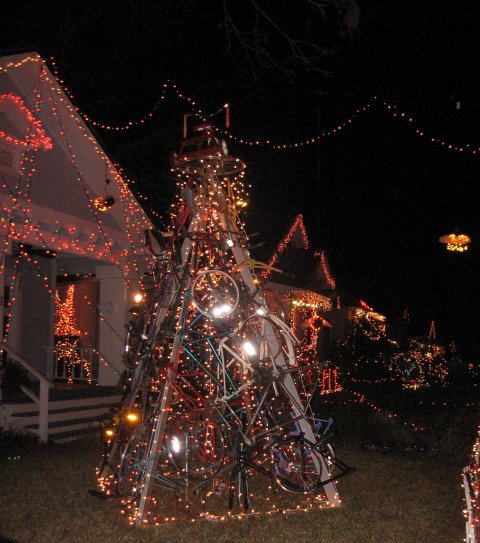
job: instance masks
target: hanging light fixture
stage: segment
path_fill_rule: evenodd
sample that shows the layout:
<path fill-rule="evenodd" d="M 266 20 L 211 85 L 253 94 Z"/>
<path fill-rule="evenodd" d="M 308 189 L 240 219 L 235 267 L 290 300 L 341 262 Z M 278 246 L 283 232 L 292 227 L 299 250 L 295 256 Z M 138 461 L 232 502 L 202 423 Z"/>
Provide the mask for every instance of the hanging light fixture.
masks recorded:
<path fill-rule="evenodd" d="M 456 232 L 446 235 L 439 237 L 439 242 L 446 245 L 446 249 L 449 251 L 464 252 L 468 250 L 471 240 L 469 236 L 465 234 L 462 234 L 457 231 Z"/>
<path fill-rule="evenodd" d="M 97 198 L 92 201 L 97 210 L 104 212 L 111 208 L 114 204 L 115 203 L 115 199 L 113 197 L 109 196 L 110 197 L 99 197 Z"/>
<path fill-rule="evenodd" d="M 107 188 L 111 181 L 108 177 L 108 165 L 109 164 L 105 163 L 105 185 L 104 183 L 105 196 L 100 196 L 92 200 L 93 204 L 98 211 L 105 212 L 109 210 L 115 203 L 115 200 L 113 196 L 107 194 Z"/>

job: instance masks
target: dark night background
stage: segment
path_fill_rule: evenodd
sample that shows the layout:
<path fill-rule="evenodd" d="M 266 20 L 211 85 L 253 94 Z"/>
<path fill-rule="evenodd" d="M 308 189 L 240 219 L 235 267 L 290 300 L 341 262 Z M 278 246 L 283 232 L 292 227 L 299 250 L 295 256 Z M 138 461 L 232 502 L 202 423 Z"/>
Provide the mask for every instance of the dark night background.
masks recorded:
<path fill-rule="evenodd" d="M 310 147 L 294 150 L 251 149 L 231 141 L 230 150 L 248 163 L 253 195 L 246 220 L 248 231 L 260 231 L 266 244 L 260 257 L 267 258 L 299 212 L 303 213 L 312 245 L 326 249 L 338 286 L 360 297 L 390 318 L 401 317 L 406 307 L 410 308 L 412 334 L 427 333 L 431 319 L 435 319 L 438 337 L 445 342 L 455 337 L 466 355 L 478 358 L 477 337 L 480 331 L 479 288 L 480 247 L 478 213 L 479 190 L 478 157 L 447 150 L 415 135 L 411 126 L 393 119 L 372 97 L 382 97 L 412 115 L 426 133 L 456 144 L 479 146 L 479 2 L 451 0 L 441 2 L 392 0 L 358 1 L 359 21 L 343 18 L 355 15 L 355 1 L 328 2 L 324 19 L 314 12 L 314 2 L 278 0 L 257 1 L 128 0 L 121 2 L 66 1 L 18 2 L 3 1 L 0 31 L 0 53 L 4 55 L 34 50 L 46 57 L 55 56 L 60 74 L 81 110 L 93 118 L 113 125 L 135 119 L 154 108 L 166 79 L 172 79 L 206 111 L 214 111 L 227 100 L 231 105 L 232 133 L 246 139 L 267 139 L 283 142 L 305 139 L 345 121 L 357 107 L 371 104 L 370 111 L 357 117 L 351 127 Z M 123 166 L 155 209 L 164 211 L 172 199 L 173 185 L 169 175 L 168 154 L 180 138 L 184 103 L 172 98 L 161 103 L 151 121 L 126 133 L 95 132 L 111 157 Z M 313 67 L 287 58 L 288 43 L 265 19 L 259 18 L 268 40 L 261 44 L 260 56 L 245 57 L 233 35 L 229 51 L 224 8 L 238 29 L 248 32 L 255 26 L 255 6 L 260 6 L 277 25 L 296 38 L 310 24 L 310 40 L 334 52 L 318 59 Z M 458 227 L 472 238 L 471 250 L 465 254 L 447 253 L 437 239 Z M 278 67 L 260 65 L 270 53 Z"/>

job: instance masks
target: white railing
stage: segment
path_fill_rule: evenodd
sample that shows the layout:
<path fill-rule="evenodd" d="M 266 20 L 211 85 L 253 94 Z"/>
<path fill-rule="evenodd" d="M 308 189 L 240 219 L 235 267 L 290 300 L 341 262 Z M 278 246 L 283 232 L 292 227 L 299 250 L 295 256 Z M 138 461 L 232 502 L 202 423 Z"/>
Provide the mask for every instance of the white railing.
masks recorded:
<path fill-rule="evenodd" d="M 12 348 L 5 344 L 3 344 L 1 349 L 6 352 L 9 358 L 14 362 L 20 365 L 24 368 L 39 381 L 40 385 L 38 396 L 28 388 L 24 386 L 20 386 L 21 390 L 37 404 L 39 409 L 39 440 L 43 442 L 48 442 L 48 424 L 49 402 L 49 389 L 54 387 L 54 383 L 46 377 L 38 370 L 30 364 L 17 353 Z"/>
<path fill-rule="evenodd" d="M 63 380 L 70 383 L 77 382 L 88 382 L 90 383 L 98 381 L 98 375 L 99 355 L 96 349 L 89 347 L 68 347 L 62 346 L 49 349 L 49 360 L 53 360 L 53 378 L 59 380 Z"/>

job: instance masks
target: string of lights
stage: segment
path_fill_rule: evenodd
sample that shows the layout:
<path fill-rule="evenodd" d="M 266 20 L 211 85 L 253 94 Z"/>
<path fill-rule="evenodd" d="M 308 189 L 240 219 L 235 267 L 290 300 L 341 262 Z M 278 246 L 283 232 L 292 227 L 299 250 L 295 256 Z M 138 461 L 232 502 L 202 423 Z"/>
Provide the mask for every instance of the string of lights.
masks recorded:
<path fill-rule="evenodd" d="M 76 125 L 80 132 L 89 142 L 92 146 L 95 153 L 100 156 L 105 163 L 107 168 L 107 172 L 118 186 L 120 191 L 123 189 L 129 189 L 123 193 L 129 202 L 129 207 L 135 211 L 135 224 L 142 230 L 150 228 L 151 225 L 142 208 L 136 200 L 128 187 L 128 183 L 124 180 L 120 169 L 116 169 L 115 165 L 110 162 L 109 158 L 98 144 L 92 135 L 81 123 L 76 110 L 69 101 L 64 98 L 61 90 L 54 79 L 50 78 L 47 73 L 46 80 L 50 86 L 51 95 L 56 97 L 59 103 L 62 103 L 69 113 L 71 118 L 76 122 Z M 145 254 L 145 261 L 148 262 L 147 256 Z"/>
<path fill-rule="evenodd" d="M 406 112 L 398 105 L 374 95 L 366 104 L 355 109 L 346 120 L 336 123 L 334 127 L 323 131 L 313 136 L 305 137 L 298 141 L 281 143 L 275 142 L 270 138 L 265 139 L 241 137 L 223 128 L 214 127 L 215 131 L 223 134 L 230 139 L 242 145 L 264 147 L 277 150 L 296 149 L 307 147 L 318 142 L 323 139 L 340 133 L 353 123 L 354 119 L 361 114 L 374 109 L 374 105 L 379 104 L 391 114 L 392 119 L 404 121 L 411 125 L 416 135 L 421 138 L 445 149 L 462 153 L 470 153 L 474 155 L 480 153 L 480 146 L 470 143 L 460 144 L 450 141 L 448 137 L 441 137 L 430 133 L 422 128 L 414 119 L 412 115 Z M 197 107 L 197 102 L 187 94 L 179 89 L 176 83 L 169 81 L 163 85 L 161 94 L 152 109 L 135 120 L 130 120 L 124 123 L 116 125 L 111 123 L 97 121 L 92 119 L 77 107 L 75 108 L 81 116 L 93 126 L 106 130 L 120 132 L 145 124 L 149 120 L 153 118 L 161 103 L 165 101 L 168 96 L 167 90 L 173 90 L 175 96 L 179 99 L 185 101 L 193 113 L 200 115 L 207 115 L 202 109 Z M 48 61 L 52 67 L 52 71 L 56 79 L 70 98 L 74 99 L 73 95 L 60 77 L 58 68 L 53 57 Z"/>
<path fill-rule="evenodd" d="M 40 122 L 25 105 L 21 97 L 18 96 L 11 92 L 0 94 L 0 109 L 3 110 L 8 109 L 10 102 L 14 104 L 17 110 L 23 114 L 27 123 L 31 126 L 28 138 L 18 138 L 8 134 L 0 130 L 0 138 L 1 138 L 17 146 L 39 148 L 46 150 L 52 149 L 53 145 L 50 137 L 46 135 L 45 131 Z"/>
<path fill-rule="evenodd" d="M 13 303 L 15 302 L 15 287 L 18 274 L 18 267 L 23 261 L 37 267 L 37 273 L 33 276 L 41 282 L 49 295 L 54 296 L 57 300 L 57 293 L 53 288 L 49 281 L 48 277 L 43 274 L 37 258 L 34 258 L 21 243 L 16 257 L 10 283 L 8 287 L 10 292 L 12 293 L 8 300 L 7 307 L 6 321 L 5 322 L 3 343 L 7 343 L 9 330 L 11 326 L 12 310 Z M 123 343 L 124 339 L 118 333 L 101 312 L 98 306 L 88 298 L 82 291 L 81 294 L 95 313 L 98 313 L 100 320 L 104 321 L 107 325 Z M 115 374 L 120 375 L 118 368 L 112 363 L 97 349 L 92 349 L 99 355 L 99 361 L 113 370 Z M 47 250 L 46 253 L 54 257 L 56 256 L 56 252 Z M 57 332 L 61 328 L 56 328 Z"/>
<path fill-rule="evenodd" d="M 44 61 L 40 55 L 36 55 L 30 56 L 30 55 L 16 62 L 12 61 L 8 63 L 3 66 L 0 66 L 0 74 L 6 73 L 10 71 L 21 67 L 29 63 L 36 63 L 43 64 Z"/>
<path fill-rule="evenodd" d="M 29 214 L 29 210 L 22 208 L 21 210 L 25 218 L 25 223 L 29 223 L 31 227 L 31 231 L 39 243 L 46 254 L 56 255 L 55 251 L 48 249 L 49 245 L 43 237 L 39 227 Z M 105 323 L 118 339 L 123 342 L 124 339 L 116 330 L 101 311 L 99 305 L 93 301 L 84 293 L 80 292 L 83 296 L 87 304 L 91 309 L 98 316 L 101 321 Z M 16 273 L 16 269 L 19 261 L 15 259 L 12 280 L 13 284 L 10 284 L 10 289 L 14 288 Z M 65 278 L 70 276 L 62 266 L 61 261 L 57 260 L 58 265 L 61 273 Z M 37 277 L 43 277 L 42 270 L 38 266 L 38 260 L 28 260 L 38 267 Z M 88 277 L 92 277 L 92 274 L 76 274 L 75 279 Z M 56 229 L 51 238 L 49 243 L 54 243 L 54 238 L 55 234 L 61 234 L 61 230 Z M 19 257 L 27 255 L 27 252 L 22 250 L 23 245 L 20 243 Z M 0 220 L 2 223 L 1 228 L 9 228 L 3 216 Z M 75 250 L 84 254 L 88 254 L 88 248 L 86 252 L 76 245 Z M 7 189 L 13 199 L 13 194 L 6 184 L 2 184 L 2 188 Z M 13 234 L 11 239 L 22 240 L 20 236 Z M 54 294 L 52 288 L 46 283 L 50 294 Z M 7 305 L 10 309 L 14 300 L 9 300 Z M 7 313 L 7 322 L 8 323 L 12 313 Z M 4 211 L 10 211 L 10 208 L 4 208 Z M 4 271 L 3 263 L 0 273 Z M 66 250 L 70 246 L 64 246 Z"/>
<path fill-rule="evenodd" d="M 28 118 L 30 122 L 30 129 L 26 141 L 32 142 L 26 149 L 23 156 L 19 179 L 15 190 L 11 191 L 12 207 L 3 209 L 7 216 L 13 216 L 17 209 L 25 211 L 23 225 L 19 233 L 13 220 L 9 222 L 10 230 L 4 238 L 4 253 L 10 239 L 22 239 L 34 230 L 38 230 L 38 220 L 32 220 L 31 216 L 29 192 L 33 176 L 36 170 L 35 165 L 35 152 L 39 149 L 38 139 L 30 136 L 35 134 L 42 127 L 36 119 L 44 102 L 39 95 L 48 79 L 46 70 L 40 70 L 40 83 L 35 95 L 34 114 L 29 109 Z M 95 238 L 95 234 L 90 232 L 86 249 L 81 245 L 85 245 L 84 240 L 80 243 L 78 234 L 73 227 L 61 227 L 59 221 L 55 221 L 55 226 L 50 243 L 54 242 L 53 238 L 57 238 L 58 248 L 64 250 L 74 249 L 83 254 L 89 254 L 96 252 L 98 257 L 104 257 L 106 251 L 112 253 L 112 245 L 111 240 L 105 239 L 105 243 L 98 249 L 98 242 Z M 141 211 L 140 207 L 128 189 L 128 185 L 120 181 L 117 174 L 116 178 L 119 183 L 123 200 L 127 202 L 132 221 L 137 231 L 150 225 Z M 9 103 L 16 108 L 15 113 L 23 114 L 20 101 L 12 99 Z M 141 250 L 137 249 L 131 235 L 127 238 L 134 254 L 142 254 Z M 90 136 L 89 141 L 94 144 L 96 152 L 101 155 L 101 151 Z M 51 93 L 48 102 L 52 103 L 55 89 L 51 88 Z M 117 257 L 112 254 L 112 261 L 119 265 Z M 56 104 L 53 104 L 53 112 L 58 114 Z M 8 222 L 2 216 L 2 222 L 5 226 Z M 73 153 L 67 140 L 67 148 Z M 7 184 L 3 183 L 3 188 L 9 189 Z M 100 234 L 104 230 L 99 223 Z M 137 245 L 142 247 L 141 240 Z M 62 236 L 64 241 L 59 242 Z M 67 243 L 66 237 L 70 238 Z M 84 130 L 84 135 L 88 137 Z"/>
<path fill-rule="evenodd" d="M 278 245 L 276 250 L 268 263 L 268 268 L 262 273 L 262 277 L 267 280 L 272 271 L 272 267 L 276 264 L 280 256 L 289 244 L 298 229 L 301 233 L 305 249 L 309 249 L 309 242 L 305 227 L 303 221 L 303 214 L 298 214 L 294 222 L 286 236 L 282 239 Z"/>
<path fill-rule="evenodd" d="M 335 290 L 336 286 L 336 284 L 333 276 L 330 272 L 329 268 L 327 264 L 326 256 L 325 251 L 322 250 L 322 251 L 315 253 L 314 256 L 320 256 L 320 260 L 322 268 L 323 274 L 329 286 L 332 290 Z"/>
<path fill-rule="evenodd" d="M 34 157 L 41 144 L 38 139 L 32 138 L 33 133 L 38 136 L 39 130 L 43 130 L 41 126 L 36 120 L 35 116 L 38 112 L 42 102 L 41 95 L 44 76 L 43 64 L 42 63 L 38 79 L 35 84 L 34 95 L 34 113 L 22 111 L 23 100 L 21 104 L 15 100 L 11 100 L 15 106 L 20 107 L 21 112 L 26 115 L 28 123 L 27 137 L 25 141 L 25 150 L 23 154 L 19 175 L 14 191 L 9 190 L 12 200 L 12 207 L 3 209 L 7 218 L 8 225 L 3 242 L 2 255 L 2 261 L 0 269 L 0 274 L 3 274 L 6 268 L 6 259 L 10 244 L 10 240 L 16 233 L 14 216 L 16 207 L 24 214 L 24 220 L 21 229 L 22 234 L 25 230 L 28 222 L 27 215 L 29 211 L 30 200 L 29 196 L 32 178 L 34 171 Z M 19 255 L 14 260 L 13 269 L 8 287 L 10 295 L 6 307 L 6 313 L 3 328 L 3 343 L 7 342 L 11 326 L 13 304 L 16 299 L 16 291 L 18 276 L 18 268 L 24 256 L 20 247 Z M 25 203 L 21 205 L 20 198 L 23 192 Z M 25 184 L 22 190 L 22 184 L 25 180 Z M 4 182 L 2 186 L 7 186 Z M 45 135 L 44 131 L 41 135 Z"/>
<path fill-rule="evenodd" d="M 61 133 L 63 137 L 69 153 L 72 165 L 76 173 L 77 180 L 86 196 L 88 204 L 88 207 L 92 213 L 99 230 L 105 242 L 105 246 L 109 252 L 112 260 L 116 265 L 120 271 L 125 282 L 126 287 L 130 290 L 132 290 L 131 282 L 121 264 L 118 258 L 113 251 L 113 242 L 109 239 L 103 226 L 102 221 L 99 216 L 96 207 L 92 203 L 91 194 L 80 171 L 72 145 L 66 135 L 63 123 L 60 117 L 55 99 L 53 93 L 51 93 L 49 98 L 51 101 L 51 107 L 56 119 L 59 124 Z"/>
<path fill-rule="evenodd" d="M 32 142 L 25 151 L 22 163 L 21 174 L 15 192 L 9 188 L 7 184 L 3 183 L 2 187 L 8 191 L 12 200 L 12 207 L 4 208 L 5 215 L 2 219 L 2 227 L 9 229 L 4 238 L 4 254 L 8 247 L 8 239 L 14 239 L 21 242 L 28 234 L 33 234 L 40 242 L 44 250 L 49 253 L 47 242 L 43 238 L 37 221 L 31 217 L 30 202 L 29 194 L 33 172 L 35 171 L 34 164 L 35 153 L 39 147 L 35 139 L 27 137 L 25 141 Z M 32 261 L 28 253 L 21 249 L 18 256 L 14 263 L 14 267 L 9 287 L 11 295 L 7 303 L 7 318 L 4 341 L 7 341 L 11 315 L 12 305 L 15 300 L 15 283 L 18 275 L 17 268 L 22 259 L 38 265 L 38 260 Z M 41 71 L 40 83 L 35 93 L 35 103 L 34 108 L 35 114 L 29 111 L 28 119 L 33 130 L 38 130 L 40 125 L 35 120 L 43 102 L 40 98 L 44 72 Z M 71 244 L 65 241 L 60 243 L 60 239 L 64 233 L 57 220 L 49 244 L 55 244 L 55 237 L 58 237 L 58 244 L 65 250 L 72 249 Z M 93 251 L 95 247 L 95 235 L 91 234 L 89 238 L 89 245 L 86 250 L 76 243 L 75 250 L 82 254 L 87 254 Z M 20 210 L 24 217 L 20 231 L 16 231 L 13 218 L 16 207 Z M 103 321 L 120 337 L 95 304 L 88 302 L 94 312 L 98 312 L 99 318 Z M 74 228 L 69 233 L 74 241 L 78 237 Z M 46 278 L 42 278 L 47 282 L 45 285 L 51 295 L 53 291 Z M 18 107 L 20 102 L 12 98 L 12 103 Z M 42 272 L 39 267 L 37 276 L 42 277 Z M 138 219 L 134 221 L 135 226 L 140 223 Z M 2 263 L 2 273 L 4 268 L 5 257 Z M 22 190 L 22 179 L 26 180 Z M 128 206 L 132 207 L 131 202 L 131 198 Z M 129 199 L 127 194 L 124 199 Z M 7 220 L 7 216 L 12 218 Z M 24 202 L 20 198 L 20 194 Z"/>
<path fill-rule="evenodd" d="M 382 414 L 390 418 L 398 420 L 405 426 L 409 427 L 416 432 L 424 432 L 426 429 L 413 422 L 401 421 L 399 415 L 393 412 L 385 410 L 373 402 L 367 400 L 364 394 L 361 394 L 355 391 L 349 390 L 358 404 L 365 405 L 369 407 L 379 414 Z"/>

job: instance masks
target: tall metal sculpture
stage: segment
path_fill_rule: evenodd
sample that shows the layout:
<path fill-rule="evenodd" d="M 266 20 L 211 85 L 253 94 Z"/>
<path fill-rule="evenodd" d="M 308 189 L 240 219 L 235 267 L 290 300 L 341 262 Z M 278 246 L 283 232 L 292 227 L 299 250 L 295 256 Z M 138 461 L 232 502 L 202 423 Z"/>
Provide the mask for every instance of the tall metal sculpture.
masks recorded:
<path fill-rule="evenodd" d="M 146 246 L 152 256 L 152 287 L 142 308 L 138 308 L 130 324 L 126 360 L 129 367 L 123 398 L 108 434 L 103 461 L 97 472 L 102 492 L 126 497 L 131 522 L 139 525 L 153 518 L 152 507 L 160 501 L 191 508 L 200 495 L 203 505 L 207 494 L 225 502 L 225 509 L 246 513 L 252 509 L 256 497 L 249 486 L 253 477 L 261 478 L 277 491 L 316 496 L 323 494 L 330 506 L 339 505 L 339 499 L 334 480 L 352 470 L 337 459 L 328 441 L 329 421 L 318 419 L 311 408 L 311 399 L 300 386 L 305 368 L 297 364 L 295 357 L 296 338 L 284 321 L 270 311 L 255 273 L 255 262 L 251 258 L 239 213 L 247 198 L 243 161 L 229 156 L 225 142 L 216 138 L 209 123 L 200 122 L 192 127 L 193 135 L 185 138 L 178 153 L 172 156 L 172 168 L 177 177 L 178 197 L 172 208 L 172 225 L 167 231 L 146 231 Z"/>

